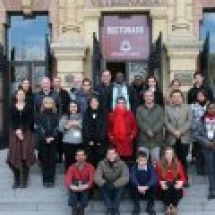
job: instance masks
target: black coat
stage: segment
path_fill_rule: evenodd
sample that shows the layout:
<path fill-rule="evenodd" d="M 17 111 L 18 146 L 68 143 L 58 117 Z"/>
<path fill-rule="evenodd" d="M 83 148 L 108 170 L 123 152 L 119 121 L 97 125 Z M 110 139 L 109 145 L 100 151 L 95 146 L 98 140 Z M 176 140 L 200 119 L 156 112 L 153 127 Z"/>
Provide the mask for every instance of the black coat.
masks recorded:
<path fill-rule="evenodd" d="M 207 99 L 210 101 L 213 101 L 213 92 L 211 88 L 205 84 L 201 85 L 203 86 L 196 88 L 198 87 L 194 86 L 188 91 L 188 104 L 192 104 L 197 102 L 197 96 L 198 92 L 203 90 L 204 91 L 205 91 L 207 95 Z"/>
<path fill-rule="evenodd" d="M 37 133 L 38 135 L 39 142 L 41 142 L 45 141 L 46 138 L 52 137 L 56 139 L 58 135 L 59 116 L 57 113 L 47 112 L 48 111 L 41 113 L 37 114 L 35 121 Z"/>
<path fill-rule="evenodd" d="M 58 109 L 59 114 L 62 115 L 68 112 L 68 106 L 70 102 L 70 98 L 69 94 L 67 90 L 61 88 L 59 92 L 57 92 L 59 96 L 59 100 L 57 109 Z"/>
<path fill-rule="evenodd" d="M 28 104 L 27 105 L 27 102 L 22 111 L 18 110 L 14 103 L 14 106 L 13 104 L 10 111 L 11 127 L 14 130 L 20 129 L 24 131 L 31 129 L 32 129 L 32 126 L 34 118 L 34 113 L 32 107 Z"/>
<path fill-rule="evenodd" d="M 83 122 L 83 140 L 86 145 L 89 145 L 89 141 L 93 141 L 95 145 L 99 143 L 104 146 L 106 146 L 107 138 L 107 124 L 106 126 L 107 120 L 105 114 L 101 111 L 92 111 L 91 109 L 87 109 L 87 110 L 84 115 Z"/>
<path fill-rule="evenodd" d="M 137 108 L 139 104 L 139 100 L 137 95 L 133 87 L 129 86 L 127 86 L 128 92 L 129 100 L 131 107 L 131 111 L 135 113 Z M 112 86 L 107 90 L 105 97 L 105 101 L 106 109 L 107 112 L 111 112 L 112 111 L 112 107 L 113 93 L 114 85 L 110 85 Z"/>

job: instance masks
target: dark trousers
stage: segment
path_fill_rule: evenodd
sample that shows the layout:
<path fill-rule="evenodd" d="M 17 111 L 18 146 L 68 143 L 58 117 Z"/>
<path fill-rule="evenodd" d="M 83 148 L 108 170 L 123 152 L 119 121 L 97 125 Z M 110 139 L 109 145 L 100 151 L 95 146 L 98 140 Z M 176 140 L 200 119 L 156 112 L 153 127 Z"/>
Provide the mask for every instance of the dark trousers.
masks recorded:
<path fill-rule="evenodd" d="M 74 207 L 86 207 L 88 203 L 89 199 L 89 190 L 88 190 L 81 192 L 75 192 L 71 190 L 69 190 L 69 206 Z"/>
<path fill-rule="evenodd" d="M 107 186 L 103 186 L 101 189 L 102 196 L 105 204 L 108 209 L 113 209 L 118 210 L 120 205 L 121 200 L 123 191 L 123 187 L 117 188 L 111 188 Z"/>
<path fill-rule="evenodd" d="M 147 201 L 149 206 L 154 206 L 154 203 L 156 195 L 156 191 L 157 191 L 156 187 L 152 187 L 148 190 L 147 190 L 145 194 L 143 194 L 139 193 L 138 189 L 134 185 L 130 185 L 130 190 L 131 196 L 134 202 L 134 207 L 139 209 L 140 207 L 140 200 L 142 199 Z"/>
<path fill-rule="evenodd" d="M 67 169 L 71 166 L 70 165 L 76 162 L 75 155 L 76 157 L 76 153 L 78 149 L 82 149 L 83 147 L 83 145 L 81 144 L 76 145 L 74 144 L 69 144 L 65 143 L 63 144 L 64 148 L 65 162 L 65 170 L 69 170 Z"/>
<path fill-rule="evenodd" d="M 189 144 L 184 144 L 180 141 L 182 140 L 177 140 L 174 147 L 175 151 L 176 154 L 178 158 L 182 164 L 182 165 L 184 169 L 185 174 L 188 180 L 188 165 L 187 158 L 189 151 Z"/>
<path fill-rule="evenodd" d="M 209 191 L 214 194 L 215 194 L 215 150 L 209 149 L 204 149 L 203 151 L 205 159 L 206 169 L 209 181 Z"/>
<path fill-rule="evenodd" d="M 196 163 L 197 173 L 200 174 L 204 174 L 205 170 L 205 160 L 204 162 L 205 158 L 204 160 L 203 148 L 201 144 L 197 142 L 194 142 L 193 145 L 193 156 L 195 157 Z"/>
<path fill-rule="evenodd" d="M 175 207 L 177 207 L 179 203 L 179 202 L 182 198 L 183 196 L 183 189 L 175 189 L 174 186 L 170 186 L 167 190 L 162 190 L 161 193 L 161 199 L 165 205 L 165 206 L 169 206 L 171 205 Z"/>
<path fill-rule="evenodd" d="M 89 162 L 95 166 L 96 167 L 100 161 L 104 159 L 106 150 L 106 149 L 105 145 L 104 147 L 102 146 L 95 145 L 91 146 L 87 146 L 87 150 L 88 158 Z"/>
<path fill-rule="evenodd" d="M 44 145 L 42 145 L 40 154 L 41 158 L 41 163 L 42 171 L 43 183 L 54 183 L 55 174 L 56 164 L 56 158 L 57 144 L 55 141 L 48 144 L 47 145 L 44 141 L 42 144 Z"/>
<path fill-rule="evenodd" d="M 57 155 L 58 162 L 62 162 L 63 152 L 64 152 L 63 148 L 63 144 L 62 140 L 63 138 L 63 134 L 61 133 L 58 134 L 57 148 L 57 152 L 56 157 Z"/>

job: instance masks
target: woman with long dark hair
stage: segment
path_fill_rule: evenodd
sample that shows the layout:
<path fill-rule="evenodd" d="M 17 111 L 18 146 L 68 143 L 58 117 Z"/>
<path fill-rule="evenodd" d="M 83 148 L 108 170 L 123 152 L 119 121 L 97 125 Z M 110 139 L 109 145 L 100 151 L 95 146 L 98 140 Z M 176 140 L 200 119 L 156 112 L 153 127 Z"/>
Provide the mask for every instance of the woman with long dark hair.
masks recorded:
<path fill-rule="evenodd" d="M 11 107 L 10 111 L 11 115 L 10 119 L 11 121 L 11 130 L 9 148 L 7 162 L 14 174 L 14 183 L 13 188 L 19 188 L 17 187 L 26 188 L 27 184 L 29 172 L 29 168 L 33 165 L 35 161 L 34 146 L 31 129 L 32 124 L 33 120 L 33 111 L 31 107 L 26 103 L 25 96 L 25 92 L 20 88 L 15 94 L 14 98 L 14 102 Z"/>
<path fill-rule="evenodd" d="M 107 121 L 105 113 L 101 108 L 101 106 L 99 100 L 96 96 L 92 96 L 89 101 L 88 105 L 88 109 L 86 111 L 84 115 L 83 122 L 83 137 L 84 143 L 87 149 L 89 160 L 92 164 L 97 165 L 99 161 L 101 161 L 104 157 L 106 152 L 107 144 L 107 134 L 106 130 L 107 126 L 106 125 L 106 121 Z"/>
<path fill-rule="evenodd" d="M 177 213 L 177 207 L 179 203 L 183 196 L 183 186 L 186 180 L 182 165 L 179 161 L 176 156 L 173 148 L 171 147 L 166 147 L 164 151 L 160 161 L 157 165 L 156 168 L 158 176 L 159 183 L 161 190 L 161 199 L 165 205 L 166 207 L 166 215 L 176 215 Z"/>
<path fill-rule="evenodd" d="M 59 126 L 59 130 L 62 132 L 63 136 L 63 140 L 62 138 L 65 158 L 65 164 L 66 170 L 68 169 L 70 165 L 76 162 L 75 157 L 77 150 L 83 147 L 82 142 L 83 144 L 82 131 L 82 117 L 78 103 L 72 100 L 69 104 L 67 114 L 63 115 L 60 121 Z"/>
<path fill-rule="evenodd" d="M 28 103 L 33 109 L 34 105 L 34 96 L 30 81 L 30 80 L 26 78 L 24 79 L 23 79 L 20 86 L 19 85 L 19 89 L 21 89 L 25 92 L 26 98 L 26 103 Z"/>
<path fill-rule="evenodd" d="M 165 105 L 164 104 L 164 97 L 162 92 L 158 84 L 158 82 L 155 76 L 149 76 L 146 81 L 146 85 L 145 90 L 152 90 L 150 91 L 154 92 L 155 103 L 161 106 Z"/>

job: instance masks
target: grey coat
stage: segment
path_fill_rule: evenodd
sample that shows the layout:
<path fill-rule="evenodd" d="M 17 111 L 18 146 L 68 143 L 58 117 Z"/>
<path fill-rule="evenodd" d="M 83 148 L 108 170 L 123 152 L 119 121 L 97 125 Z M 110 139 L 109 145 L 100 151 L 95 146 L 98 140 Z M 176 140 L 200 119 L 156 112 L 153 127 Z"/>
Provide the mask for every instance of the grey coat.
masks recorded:
<path fill-rule="evenodd" d="M 82 137 L 82 118 L 81 114 L 77 114 L 73 115 L 69 115 L 71 116 L 66 115 L 62 116 L 62 117 L 59 123 L 59 129 L 63 134 L 63 143 L 72 144 L 76 144 L 74 145 L 81 144 L 83 142 Z M 70 121 L 75 121 L 79 123 L 79 124 L 78 128 L 73 128 L 67 129 L 65 128 L 66 124 Z"/>
<path fill-rule="evenodd" d="M 208 138 L 207 133 L 206 126 L 203 120 L 200 120 L 198 124 L 197 125 L 197 129 L 195 130 L 194 137 L 194 141 L 198 142 L 199 143 L 205 148 L 206 148 L 211 144 L 211 140 Z M 215 136 L 214 139 L 213 141 L 215 141 Z"/>
<path fill-rule="evenodd" d="M 181 138 L 181 142 L 184 144 L 189 144 L 191 141 L 190 131 L 192 119 L 192 114 L 190 108 L 187 104 L 183 104 L 177 108 L 179 113 L 177 117 L 174 113 L 174 110 L 175 112 L 174 106 L 171 105 L 166 107 L 165 110 L 165 117 L 166 137 L 166 144 L 170 145 L 174 145 L 175 144 L 177 139 L 173 134 L 174 130 L 179 130 L 182 134 Z"/>
<path fill-rule="evenodd" d="M 107 182 L 112 184 L 117 188 L 125 186 L 129 181 L 129 170 L 125 162 L 118 158 L 116 162 L 115 162 L 113 166 L 110 165 L 107 159 L 102 160 L 98 165 L 95 175 L 95 183 L 100 187 L 101 187 Z"/>
<path fill-rule="evenodd" d="M 149 109 L 145 106 L 143 105 L 138 107 L 136 115 L 139 130 L 138 141 L 138 146 L 143 146 L 148 148 L 152 148 L 157 147 L 162 145 L 163 141 L 163 137 L 164 119 L 164 112 L 162 108 L 158 105 L 155 104 L 153 108 Z M 150 137 L 147 132 L 148 130 L 152 131 L 154 133 L 153 137 Z"/>

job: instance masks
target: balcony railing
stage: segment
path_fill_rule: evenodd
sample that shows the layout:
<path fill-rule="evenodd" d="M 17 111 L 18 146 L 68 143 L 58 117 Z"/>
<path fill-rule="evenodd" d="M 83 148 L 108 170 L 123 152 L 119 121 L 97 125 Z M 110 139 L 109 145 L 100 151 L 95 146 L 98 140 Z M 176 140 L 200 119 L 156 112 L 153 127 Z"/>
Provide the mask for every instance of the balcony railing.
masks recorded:
<path fill-rule="evenodd" d="M 167 4 L 167 0 L 86 0 L 86 8 L 95 8 L 112 7 L 132 7 L 130 6 L 137 7 L 155 7 L 166 6 Z"/>

